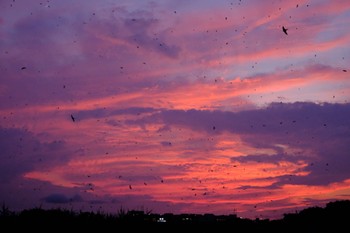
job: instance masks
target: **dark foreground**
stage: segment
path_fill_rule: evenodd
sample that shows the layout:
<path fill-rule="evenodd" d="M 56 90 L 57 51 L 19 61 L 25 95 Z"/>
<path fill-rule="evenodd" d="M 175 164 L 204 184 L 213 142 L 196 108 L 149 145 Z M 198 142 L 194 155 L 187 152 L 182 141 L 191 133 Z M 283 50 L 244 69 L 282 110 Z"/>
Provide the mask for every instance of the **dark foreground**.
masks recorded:
<path fill-rule="evenodd" d="M 178 215 L 168 214 L 147 214 L 142 211 L 120 211 L 116 215 L 88 212 L 75 212 L 67 210 L 57 209 L 46 210 L 39 208 L 28 210 L 24 210 L 18 213 L 12 212 L 4 206 L 0 212 L 0 225 L 3 229 L 7 229 L 12 232 L 16 230 L 54 231 L 52 232 L 77 230 L 81 231 L 116 232 L 146 232 L 151 231 L 174 232 L 187 231 L 192 230 L 196 232 L 350 232 L 350 200 L 329 202 L 324 208 L 318 207 L 313 207 L 305 209 L 297 213 L 289 214 L 285 214 L 283 218 L 278 220 L 266 220 L 255 219 L 255 220 L 240 218 L 235 215 L 226 215 L 220 216 L 209 214 L 200 215 L 194 214 L 182 214 Z"/>

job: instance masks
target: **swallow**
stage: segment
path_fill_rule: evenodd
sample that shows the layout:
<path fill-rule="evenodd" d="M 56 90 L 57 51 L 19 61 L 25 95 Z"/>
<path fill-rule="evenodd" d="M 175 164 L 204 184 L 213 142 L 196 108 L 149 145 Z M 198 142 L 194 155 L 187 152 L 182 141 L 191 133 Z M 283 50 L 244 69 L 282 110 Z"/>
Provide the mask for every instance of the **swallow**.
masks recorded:
<path fill-rule="evenodd" d="M 287 29 L 283 26 L 282 25 L 282 29 L 285 34 L 288 35 L 287 30 L 289 29 Z"/>
<path fill-rule="evenodd" d="M 71 113 L 71 118 L 74 123 L 75 121 L 75 119 L 73 115 Z"/>

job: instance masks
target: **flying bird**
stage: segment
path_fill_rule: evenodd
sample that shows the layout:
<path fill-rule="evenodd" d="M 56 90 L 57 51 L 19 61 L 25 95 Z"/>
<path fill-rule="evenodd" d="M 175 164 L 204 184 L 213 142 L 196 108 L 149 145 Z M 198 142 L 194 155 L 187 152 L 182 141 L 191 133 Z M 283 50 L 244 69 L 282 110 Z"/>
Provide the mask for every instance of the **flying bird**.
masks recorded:
<path fill-rule="evenodd" d="M 75 118 L 71 113 L 71 118 L 73 122 L 75 122 Z"/>
<path fill-rule="evenodd" d="M 282 25 L 282 29 L 285 34 L 288 35 L 287 30 L 289 29 L 287 29 L 283 26 Z"/>

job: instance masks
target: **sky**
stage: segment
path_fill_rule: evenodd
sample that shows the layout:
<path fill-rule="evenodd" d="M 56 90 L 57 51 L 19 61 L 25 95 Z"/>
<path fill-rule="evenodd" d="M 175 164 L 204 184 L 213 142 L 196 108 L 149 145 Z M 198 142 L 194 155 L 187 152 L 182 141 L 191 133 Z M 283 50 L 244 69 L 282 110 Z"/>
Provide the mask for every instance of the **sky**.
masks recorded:
<path fill-rule="evenodd" d="M 0 0 L 0 201 L 13 210 L 33 208 L 65 208 L 77 210 L 115 213 L 119 210 L 142 210 L 154 213 L 236 214 L 248 218 L 282 218 L 283 214 L 297 211 L 312 206 L 322 206 L 331 201 L 350 199 L 350 32 L 350 2 L 346 0 L 220 0 L 214 1 L 128 0 Z"/>

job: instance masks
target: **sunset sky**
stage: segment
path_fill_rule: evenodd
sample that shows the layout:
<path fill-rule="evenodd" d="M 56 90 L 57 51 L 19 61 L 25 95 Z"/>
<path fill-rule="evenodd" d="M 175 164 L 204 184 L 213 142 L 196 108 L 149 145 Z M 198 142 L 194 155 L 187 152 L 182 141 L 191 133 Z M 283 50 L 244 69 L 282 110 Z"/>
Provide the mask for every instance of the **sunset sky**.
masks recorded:
<path fill-rule="evenodd" d="M 280 218 L 286 213 L 317 205 L 321 206 L 330 201 L 350 198 L 350 1 L 346 0 L 152 0 L 0 0 L 0 201 L 14 211 L 37 207 L 50 208 L 65 208 L 88 211 L 118 212 L 119 208 L 150 211 L 154 213 L 193 213 L 234 214 L 249 218 Z M 282 30 L 282 26 L 288 29 L 286 35 Z"/>

